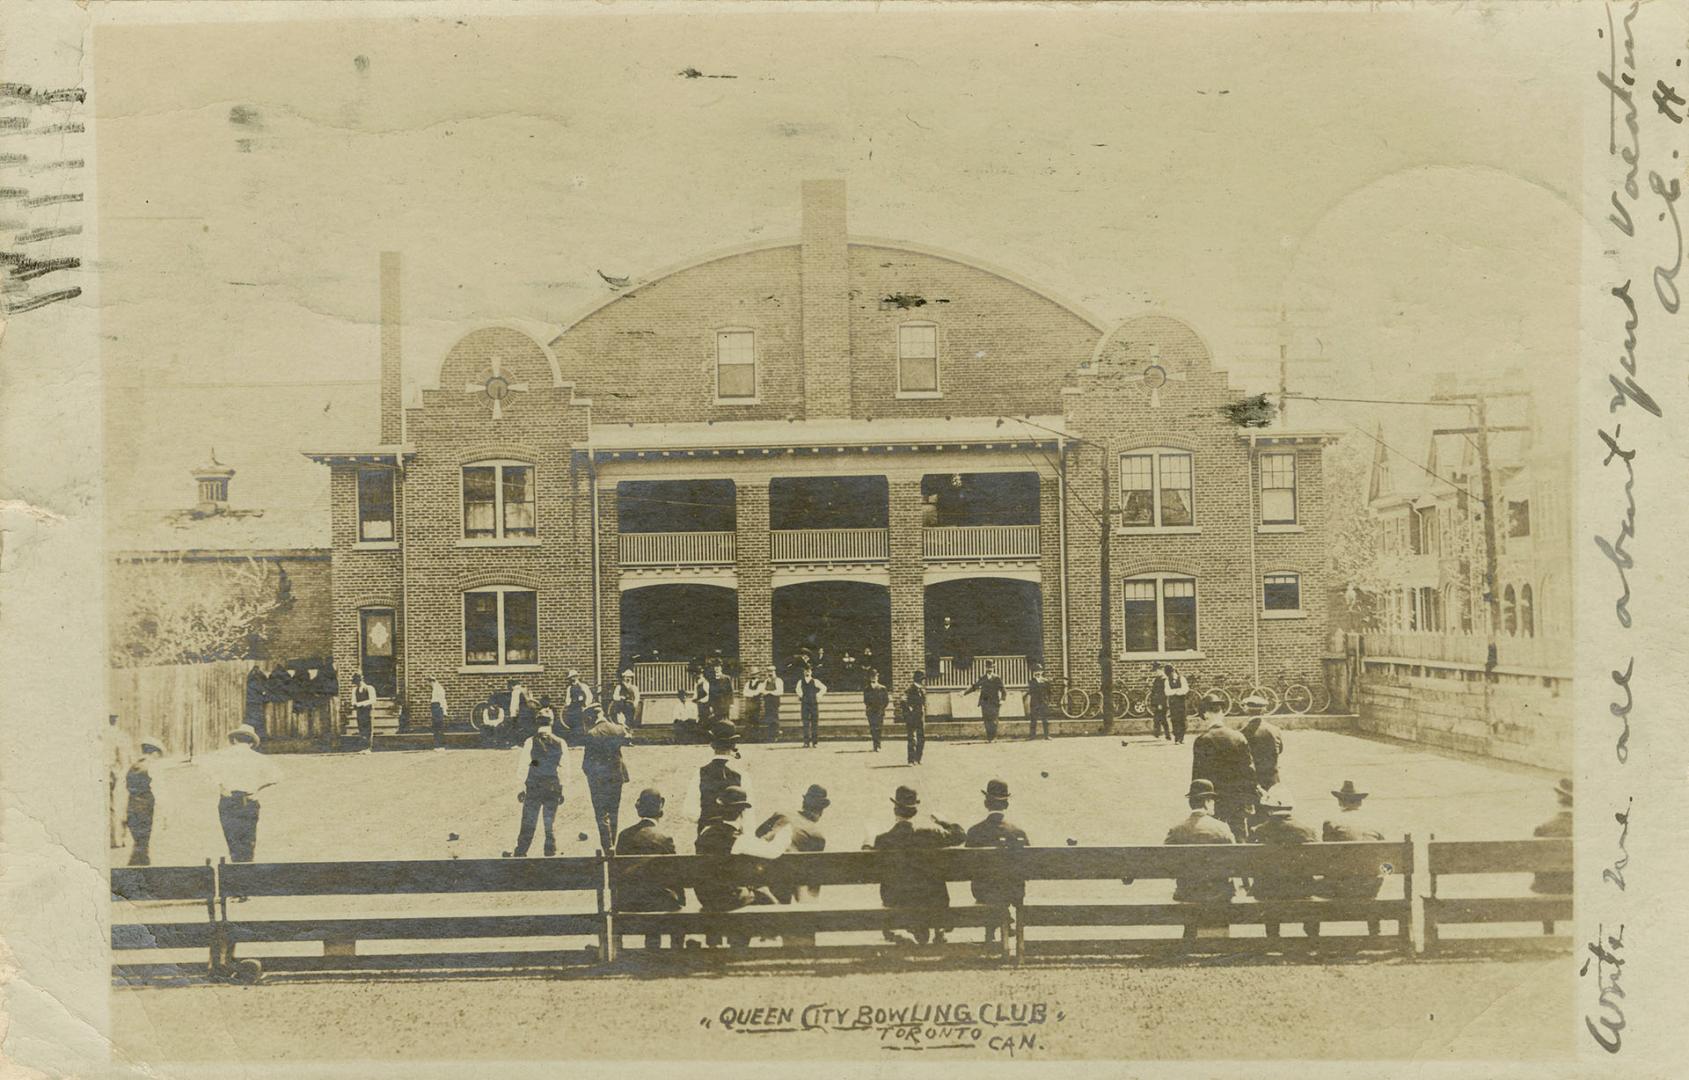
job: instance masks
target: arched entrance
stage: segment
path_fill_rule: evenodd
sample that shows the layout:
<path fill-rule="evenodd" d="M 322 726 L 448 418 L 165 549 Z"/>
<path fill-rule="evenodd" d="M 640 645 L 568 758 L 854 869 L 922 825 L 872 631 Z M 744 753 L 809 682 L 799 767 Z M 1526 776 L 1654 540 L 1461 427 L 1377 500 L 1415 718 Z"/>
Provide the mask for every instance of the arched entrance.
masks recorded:
<path fill-rule="evenodd" d="M 634 666 L 641 676 L 640 686 L 647 692 L 671 692 L 684 686 L 688 668 L 715 654 L 730 662 L 738 657 L 738 597 L 736 589 L 715 585 L 688 583 L 660 583 L 620 592 L 621 666 Z"/>
<path fill-rule="evenodd" d="M 807 654 L 817 666 L 817 675 L 832 690 L 860 690 L 866 682 L 866 670 L 879 670 L 882 681 L 890 681 L 891 642 L 890 595 L 886 585 L 855 581 L 798 582 L 774 588 L 772 598 L 772 624 L 774 656 L 788 687 L 801 671 L 802 657 Z"/>
<path fill-rule="evenodd" d="M 975 662 L 982 657 L 996 657 L 998 674 L 1010 685 L 1024 685 L 1029 664 L 1042 661 L 1042 598 L 1038 582 L 996 577 L 970 577 L 934 583 L 926 587 L 925 602 L 926 618 L 925 635 L 929 685 L 938 688 L 966 688 L 979 673 Z"/>

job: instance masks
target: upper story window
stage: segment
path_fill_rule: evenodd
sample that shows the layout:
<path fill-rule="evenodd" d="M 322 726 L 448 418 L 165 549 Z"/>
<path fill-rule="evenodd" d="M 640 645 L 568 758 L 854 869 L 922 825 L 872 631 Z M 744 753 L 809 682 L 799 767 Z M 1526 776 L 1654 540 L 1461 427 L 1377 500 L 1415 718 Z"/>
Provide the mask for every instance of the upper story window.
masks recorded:
<path fill-rule="evenodd" d="M 937 326 L 933 324 L 913 323 L 899 326 L 898 347 L 898 394 L 935 395 L 940 394 L 937 341 Z"/>
<path fill-rule="evenodd" d="M 533 465 L 512 462 L 488 462 L 464 467 L 462 475 L 463 510 L 463 534 L 466 539 L 512 539 L 536 537 L 536 519 Z"/>
<path fill-rule="evenodd" d="M 501 585 L 464 592 L 464 665 L 494 667 L 537 664 L 537 594 L 532 590 Z"/>
<path fill-rule="evenodd" d="M 1182 450 L 1152 448 L 1121 455 L 1122 526 L 1130 528 L 1193 526 L 1193 454 Z"/>
<path fill-rule="evenodd" d="M 716 396 L 719 401 L 754 401 L 757 397 L 756 365 L 753 332 L 749 330 L 723 330 L 717 332 L 717 355 Z"/>
<path fill-rule="evenodd" d="M 1261 520 L 1263 524 L 1295 524 L 1297 520 L 1296 459 L 1294 453 L 1268 453 L 1260 456 L 1261 486 Z"/>
<path fill-rule="evenodd" d="M 357 477 L 358 512 L 358 540 L 362 542 L 394 540 L 394 471 L 386 468 L 368 468 L 358 470 Z"/>
<path fill-rule="evenodd" d="M 1297 573 L 1273 573 L 1265 575 L 1263 585 L 1263 608 L 1267 611 L 1300 611 L 1300 579 Z"/>
<path fill-rule="evenodd" d="M 1531 534 L 1531 502 L 1527 500 L 1508 500 L 1506 504 L 1507 514 L 1507 529 L 1506 534 L 1508 538 L 1528 538 Z"/>
<path fill-rule="evenodd" d="M 1157 575 L 1128 579 L 1123 583 L 1124 651 L 1129 654 L 1153 654 L 1197 651 L 1197 631 L 1196 580 L 1188 577 Z"/>

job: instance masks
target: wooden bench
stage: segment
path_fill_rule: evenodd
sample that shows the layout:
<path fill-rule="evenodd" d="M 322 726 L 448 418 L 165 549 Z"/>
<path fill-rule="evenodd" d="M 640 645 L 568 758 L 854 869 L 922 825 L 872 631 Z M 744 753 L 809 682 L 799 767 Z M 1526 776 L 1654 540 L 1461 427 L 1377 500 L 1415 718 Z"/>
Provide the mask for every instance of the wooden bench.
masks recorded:
<path fill-rule="evenodd" d="M 1031 848 L 1009 854 L 1029 881 L 1029 902 L 1018 911 L 1016 956 L 1207 949 L 1300 949 L 1385 945 L 1412 953 L 1413 844 L 1410 836 L 1398 842 L 1317 843 L 1286 847 L 1251 845 L 1174 845 L 1109 848 Z M 1315 877 L 1352 878 L 1385 877 L 1379 898 L 1250 901 L 1238 886 L 1239 898 L 1232 902 L 1040 903 L 1038 881 L 1122 881 L 1143 882 L 1183 877 L 1248 878 L 1264 870 Z M 1386 937 L 1348 935 L 1307 938 L 1135 938 L 1070 936 L 1026 942 L 1027 927 L 1102 928 L 1165 926 L 1202 929 L 1332 922 L 1394 923 L 1394 932 Z"/>
<path fill-rule="evenodd" d="M 1427 953 L 1459 942 L 1494 947 L 1497 943 L 1526 941 L 1566 949 L 1572 945 L 1570 934 L 1555 934 L 1556 925 L 1573 919 L 1573 897 L 1569 894 L 1541 894 L 1530 892 L 1525 884 L 1502 895 L 1454 896 L 1439 895 L 1440 877 L 1476 875 L 1571 874 L 1573 867 L 1572 838 L 1541 838 L 1500 841 L 1436 841 L 1434 835 L 1426 848 L 1430 891 L 1424 902 L 1424 938 Z M 1446 924 L 1476 925 L 1535 924 L 1541 927 L 1541 936 L 1522 940 L 1518 934 L 1462 935 L 1456 939 L 1443 938 L 1439 928 Z"/>
<path fill-rule="evenodd" d="M 625 935 L 681 937 L 690 934 L 724 938 L 770 939 L 780 944 L 759 945 L 742 955 L 802 955 L 839 957 L 882 953 L 887 945 L 824 943 L 816 935 L 907 930 L 914 926 L 932 929 L 990 928 L 996 931 L 995 943 L 970 942 L 928 946 L 927 952 L 1006 956 L 1012 927 L 1007 905 L 962 904 L 940 909 L 884 908 L 875 895 L 868 906 L 830 907 L 826 890 L 817 899 L 782 905 L 752 905 L 731 911 L 623 912 L 614 900 L 624 885 L 636 879 L 641 886 L 695 889 L 698 883 L 725 879 L 780 890 L 802 886 L 876 886 L 884 880 L 906 879 L 912 874 L 939 875 L 947 881 L 967 881 L 999 869 L 1001 852 L 953 848 L 916 852 L 851 851 L 786 854 L 772 861 L 734 855 L 725 874 L 718 856 L 621 856 L 610 859 L 612 957 Z"/>
<path fill-rule="evenodd" d="M 207 963 L 162 962 L 156 959 L 113 964 L 113 975 L 122 981 L 205 974 L 213 956 L 216 885 L 216 871 L 209 861 L 201 867 L 119 867 L 111 869 L 110 884 L 114 915 L 110 936 L 113 954 L 132 955 L 154 950 L 206 950 Z M 137 915 L 175 911 L 187 917 L 179 921 L 151 918 L 135 922 L 117 922 L 118 904 L 146 905 Z"/>
<path fill-rule="evenodd" d="M 321 956 L 273 956 L 262 959 L 265 968 L 281 971 L 310 971 L 413 967 L 526 967 L 593 962 L 608 949 L 604 861 L 597 857 L 572 858 L 452 860 L 382 862 L 222 863 L 218 869 L 217 965 L 226 972 L 238 965 L 237 949 L 252 943 L 321 942 Z M 593 894 L 594 911 L 573 913 L 436 915 L 356 918 L 334 917 L 244 918 L 242 898 L 395 897 L 512 893 Z M 536 948 L 523 951 L 414 951 L 359 955 L 357 943 L 375 941 L 484 942 L 490 939 L 535 939 Z M 559 949 L 556 938 L 587 936 L 598 942 L 595 951 Z"/>

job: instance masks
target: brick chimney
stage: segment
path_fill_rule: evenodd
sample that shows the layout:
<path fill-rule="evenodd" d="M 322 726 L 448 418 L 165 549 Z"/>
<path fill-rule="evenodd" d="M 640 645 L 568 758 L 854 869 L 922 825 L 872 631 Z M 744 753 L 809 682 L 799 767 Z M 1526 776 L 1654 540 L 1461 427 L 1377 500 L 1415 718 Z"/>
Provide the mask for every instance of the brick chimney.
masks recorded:
<path fill-rule="evenodd" d="M 802 182 L 801 292 L 805 417 L 848 417 L 851 403 L 850 376 L 849 275 L 845 181 L 836 179 Z"/>
<path fill-rule="evenodd" d="M 382 445 L 393 445 L 403 442 L 401 310 L 400 294 L 401 280 L 401 258 L 398 252 L 381 252 L 380 259 L 380 336 L 379 440 Z"/>

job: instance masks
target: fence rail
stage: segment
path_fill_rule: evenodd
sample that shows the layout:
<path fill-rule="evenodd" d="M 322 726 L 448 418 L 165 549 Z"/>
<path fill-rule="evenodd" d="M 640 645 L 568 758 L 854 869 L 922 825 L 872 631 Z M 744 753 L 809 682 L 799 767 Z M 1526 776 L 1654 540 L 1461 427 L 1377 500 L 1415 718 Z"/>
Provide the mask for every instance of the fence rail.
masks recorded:
<path fill-rule="evenodd" d="M 731 565 L 736 561 L 736 533 L 727 532 L 622 533 L 619 537 L 619 559 L 622 566 L 676 566 Z"/>
<path fill-rule="evenodd" d="M 191 755 L 221 748 L 229 732 L 244 722 L 247 697 L 248 674 L 255 664 L 245 659 L 200 664 L 111 669 L 108 676 L 109 713 L 116 716 L 119 733 L 131 748 L 140 737 L 150 735 L 164 739 L 169 755 Z"/>
<path fill-rule="evenodd" d="M 635 682 L 644 696 L 659 694 L 671 695 L 682 689 L 690 689 L 691 681 L 688 677 L 689 663 L 684 661 L 670 662 L 648 662 L 631 664 Z"/>
<path fill-rule="evenodd" d="M 772 532 L 772 561 L 777 563 L 798 562 L 886 562 L 889 556 L 888 530 L 881 528 L 840 528 L 836 529 L 812 529 L 778 530 Z"/>
<path fill-rule="evenodd" d="M 1487 664 L 1488 641 L 1484 636 L 1405 631 L 1368 632 L 1364 636 L 1365 653 L 1370 658 L 1396 658 L 1469 665 L 1481 667 Z M 1571 643 L 1567 639 L 1551 637 L 1510 637 L 1500 634 L 1496 640 L 1497 652 L 1496 665 L 1505 669 L 1521 669 L 1536 672 L 1571 674 Z"/>
<path fill-rule="evenodd" d="M 995 558 L 1037 558 L 1040 554 L 1040 525 L 1022 525 L 949 526 L 927 527 L 923 530 L 923 557 L 928 560 Z"/>
<path fill-rule="evenodd" d="M 927 685 L 930 690 L 965 690 L 985 672 L 985 660 L 995 661 L 996 673 L 1008 688 L 1023 688 L 1028 684 L 1029 662 L 1025 655 L 973 656 L 970 666 L 958 667 L 954 657 L 939 657 L 937 671 L 929 671 Z"/>

